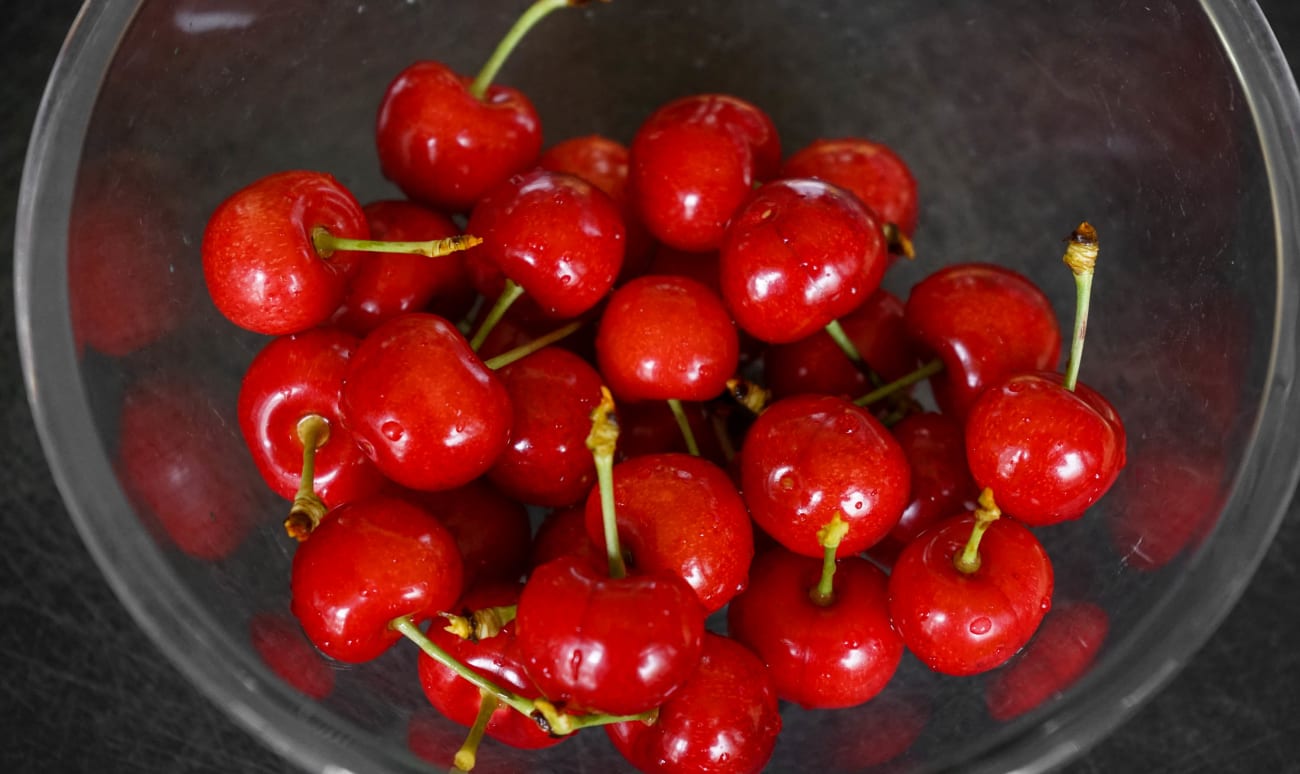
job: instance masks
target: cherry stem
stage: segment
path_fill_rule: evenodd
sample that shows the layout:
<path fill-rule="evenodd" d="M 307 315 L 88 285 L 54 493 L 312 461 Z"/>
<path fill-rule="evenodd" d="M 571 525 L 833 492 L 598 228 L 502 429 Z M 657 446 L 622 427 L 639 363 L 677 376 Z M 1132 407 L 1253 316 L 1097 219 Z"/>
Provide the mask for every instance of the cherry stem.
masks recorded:
<path fill-rule="evenodd" d="M 480 691 L 481 697 L 480 705 L 474 722 L 465 740 L 453 757 L 453 764 L 456 770 L 466 772 L 472 771 L 476 763 L 476 754 L 491 717 L 500 704 L 497 697 L 490 693 Z"/>
<path fill-rule="evenodd" d="M 584 321 L 575 321 L 542 336 L 528 343 L 510 350 L 502 354 L 484 361 L 484 365 L 491 370 L 498 370 L 565 338 L 579 329 Z"/>
<path fill-rule="evenodd" d="M 710 423 L 723 454 L 726 461 L 731 462 L 735 457 L 736 451 L 727 427 L 727 418 L 720 413 L 714 413 L 710 414 Z"/>
<path fill-rule="evenodd" d="M 981 565 L 981 559 L 978 549 L 983 536 L 989 525 L 1001 517 L 1001 512 L 994 500 L 993 491 L 989 488 L 984 488 L 978 499 L 978 505 L 974 512 L 975 520 L 971 535 L 962 551 L 955 555 L 953 562 L 958 571 L 968 575 L 978 571 Z"/>
<path fill-rule="evenodd" d="M 699 457 L 700 451 L 688 419 L 681 403 L 678 399 L 668 399 L 667 402 L 670 409 L 682 434 L 688 451 L 692 456 Z"/>
<path fill-rule="evenodd" d="M 340 250 L 378 253 L 415 254 L 433 258 L 441 257 L 471 248 L 482 243 L 482 239 L 476 236 L 464 234 L 442 239 L 425 241 L 391 241 L 352 239 L 333 235 L 326 228 L 317 226 L 311 232 L 313 247 L 322 258 L 329 258 L 335 252 Z"/>
<path fill-rule="evenodd" d="M 864 407 L 875 403 L 942 371 L 944 367 L 942 361 L 936 358 L 917 369 L 858 398 L 853 402 L 857 405 Z"/>
<path fill-rule="evenodd" d="M 734 377 L 727 380 L 726 385 L 730 397 L 752 414 L 756 416 L 762 413 L 771 399 L 771 391 L 747 379 L 739 377 Z"/>
<path fill-rule="evenodd" d="M 284 527 L 288 535 L 300 542 L 305 541 L 320 522 L 328 509 L 325 503 L 314 491 L 314 472 L 316 451 L 328 441 L 331 427 L 325 418 L 317 414 L 308 414 L 300 419 L 297 425 L 297 435 L 303 446 L 303 461 L 299 488 L 296 493 L 289 513 L 284 522 Z"/>
<path fill-rule="evenodd" d="M 517 605 L 484 607 L 473 611 L 466 611 L 468 615 L 458 615 L 445 612 L 439 613 L 448 623 L 444 627 L 444 631 L 470 641 L 475 642 L 498 635 L 505 626 L 516 618 Z"/>
<path fill-rule="evenodd" d="M 490 85 L 509 56 L 526 34 L 538 23 L 552 12 L 563 7 L 578 4 L 570 0 L 537 0 L 518 18 L 497 46 L 468 89 L 469 93 L 479 100 L 483 100 Z"/>
<path fill-rule="evenodd" d="M 906 233 L 893 222 L 885 222 L 881 227 L 887 243 L 890 253 L 903 256 L 909 260 L 915 259 L 915 253 L 913 243 Z"/>
<path fill-rule="evenodd" d="M 833 579 L 837 564 L 836 556 L 838 547 L 848 532 L 849 526 L 837 512 L 833 517 L 817 534 L 819 544 L 823 546 L 824 551 L 822 572 L 818 584 L 808 592 L 812 602 L 821 607 L 829 606 L 834 600 L 833 591 Z"/>
<path fill-rule="evenodd" d="M 1067 238 L 1068 244 L 1062 260 L 1074 273 L 1076 288 L 1076 309 L 1070 354 L 1063 385 L 1067 390 L 1075 391 L 1087 328 L 1092 282 L 1099 246 L 1096 229 L 1085 220 Z"/>
<path fill-rule="evenodd" d="M 616 579 L 626 577 L 627 572 L 617 529 L 616 512 L 612 468 L 619 430 L 613 399 L 608 389 L 601 385 L 601 401 L 591 414 L 592 428 L 586 440 L 587 448 L 592 452 L 598 478 L 598 484 L 602 509 L 602 519 L 610 576 Z"/>
<path fill-rule="evenodd" d="M 512 280 L 507 278 L 503 290 L 490 310 L 470 342 L 471 349 L 477 351 L 514 302 L 524 294 L 524 289 Z"/>
<path fill-rule="evenodd" d="M 832 339 L 848 358 L 855 363 L 861 363 L 863 359 L 855 344 L 850 339 L 843 329 L 838 320 L 833 320 L 825 326 L 825 331 L 830 335 Z"/>

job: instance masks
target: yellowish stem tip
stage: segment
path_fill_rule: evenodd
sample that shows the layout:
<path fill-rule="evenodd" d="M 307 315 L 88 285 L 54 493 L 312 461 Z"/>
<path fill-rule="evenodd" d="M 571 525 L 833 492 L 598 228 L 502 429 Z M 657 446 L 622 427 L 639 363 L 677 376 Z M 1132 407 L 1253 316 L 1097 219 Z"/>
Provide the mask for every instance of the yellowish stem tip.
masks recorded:
<path fill-rule="evenodd" d="M 586 441 L 587 448 L 594 454 L 607 454 L 612 458 L 618 438 L 619 428 L 614 401 L 608 387 L 601 385 L 601 400 L 590 416 L 592 427 Z"/>
<path fill-rule="evenodd" d="M 1099 244 L 1097 232 L 1091 224 L 1084 220 L 1067 238 L 1067 247 L 1062 261 L 1077 275 L 1093 272 L 1099 252 Z"/>

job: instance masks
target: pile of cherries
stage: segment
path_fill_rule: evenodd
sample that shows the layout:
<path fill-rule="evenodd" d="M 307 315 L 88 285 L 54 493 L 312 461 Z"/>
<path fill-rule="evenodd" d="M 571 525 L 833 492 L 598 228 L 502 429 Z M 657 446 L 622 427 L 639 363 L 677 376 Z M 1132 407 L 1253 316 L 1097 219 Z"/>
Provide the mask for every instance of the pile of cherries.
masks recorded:
<path fill-rule="evenodd" d="M 235 325 L 274 337 L 248 367 L 238 403 L 239 424 L 266 483 L 292 503 L 285 527 L 299 542 L 291 569 L 292 612 L 316 650 L 340 662 L 369 662 L 405 637 L 422 648 L 418 677 L 432 705 L 471 730 L 454 763 L 467 771 L 483 734 L 524 749 L 556 745 L 586 726 L 603 725 L 615 747 L 642 771 L 758 772 L 768 762 L 781 726 L 779 699 L 811 708 L 848 708 L 870 701 L 890 682 L 906 648 L 936 672 L 965 676 L 997 668 L 1028 644 L 1052 604 L 1053 564 L 1030 528 L 1079 517 L 1108 490 L 1125 462 L 1125 429 L 1106 399 L 1076 380 L 1097 234 L 1085 222 L 1070 236 L 1065 254 L 1079 281 L 1081 306 L 1066 374 L 1055 373 L 1063 341 L 1047 296 L 1020 273 L 989 264 L 947 265 L 915 285 L 905 303 L 879 286 L 892 261 L 909 254 L 918 214 L 916 185 L 905 163 L 884 145 L 857 138 L 818 141 L 783 160 L 777 129 L 761 108 L 727 94 L 686 95 L 650 113 L 628 147 L 601 136 L 576 137 L 543 150 L 538 115 L 523 93 L 490 83 L 511 45 L 562 0 L 538 0 L 473 81 L 436 62 L 416 62 L 398 75 L 381 99 L 376 135 L 383 172 L 409 198 L 362 205 L 331 175 L 307 171 L 273 173 L 231 196 L 212 215 L 201 247 L 210 298 Z M 938 410 L 925 410 L 910 390 L 927 379 Z M 725 609 L 726 635 L 705 630 L 705 617 Z M 528 509 L 546 516 L 533 531 Z"/>

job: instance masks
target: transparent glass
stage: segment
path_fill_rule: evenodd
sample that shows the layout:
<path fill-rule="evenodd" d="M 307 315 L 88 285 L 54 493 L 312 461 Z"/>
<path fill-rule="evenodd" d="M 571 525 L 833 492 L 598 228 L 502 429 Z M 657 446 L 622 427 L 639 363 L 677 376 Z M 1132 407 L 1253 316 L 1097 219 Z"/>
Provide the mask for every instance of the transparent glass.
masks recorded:
<path fill-rule="evenodd" d="M 902 295 L 923 274 L 951 261 L 995 261 L 1022 270 L 1048 291 L 1067 327 L 1073 289 L 1058 262 L 1062 237 L 1084 217 L 1101 230 L 1102 253 L 1083 379 L 1109 396 L 1128 424 L 1130 462 L 1113 492 L 1084 519 L 1039 533 L 1057 563 L 1057 609 L 1087 603 L 1107 622 L 1100 653 L 1080 681 L 1011 721 L 994 720 L 984 697 L 997 675 L 960 680 L 937 677 L 909 657 L 885 695 L 860 709 L 832 715 L 788 708 L 773 770 L 1038 771 L 1062 763 L 1107 732 L 1168 679 L 1213 630 L 1243 589 L 1283 514 L 1297 477 L 1296 327 L 1298 96 L 1275 42 L 1253 2 L 1019 1 L 989 5 L 920 0 L 651 3 L 619 0 L 553 16 L 533 32 L 499 78 L 528 92 L 540 110 L 548 142 L 595 131 L 626 141 L 651 109 L 674 96 L 707 90 L 735 93 L 770 111 L 788 153 L 819 137 L 864 135 L 888 142 L 911 164 L 923 195 L 916 261 L 893 269 L 886 283 Z M 52 469 L 80 530 L 111 584 L 141 625 L 194 682 L 265 742 L 310 771 L 427 772 L 419 754 L 432 744 L 449 756 L 460 734 L 432 716 L 414 677 L 415 648 L 399 646 L 372 665 L 334 670 L 334 691 L 314 701 L 278 679 L 250 644 L 250 623 L 261 614 L 286 616 L 291 545 L 278 526 L 284 507 L 252 471 L 232 416 L 241 372 L 263 341 L 226 323 L 206 300 L 197 250 L 207 216 L 222 198 L 263 174 L 292 167 L 330 171 L 366 200 L 397 193 L 379 174 L 372 138 L 377 101 L 394 74 L 414 60 L 434 57 L 472 74 L 523 3 L 389 2 L 332 3 L 175 0 L 87 5 L 53 72 L 27 159 L 17 223 L 16 300 L 28 390 Z M 548 751 L 527 754 L 496 748 L 497 761 L 547 771 L 618 770 L 621 765 L 602 733 L 590 732 Z"/>

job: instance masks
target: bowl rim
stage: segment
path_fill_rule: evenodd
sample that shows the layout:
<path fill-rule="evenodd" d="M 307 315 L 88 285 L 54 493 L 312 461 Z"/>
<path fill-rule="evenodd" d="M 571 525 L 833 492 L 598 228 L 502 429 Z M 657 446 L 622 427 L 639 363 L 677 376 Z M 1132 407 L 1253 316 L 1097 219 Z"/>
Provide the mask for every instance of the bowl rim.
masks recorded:
<path fill-rule="evenodd" d="M 100 443 L 87 443 L 86 428 L 94 426 L 86 390 L 78 378 L 67 291 L 67 229 L 40 228 L 41 221 L 68 223 L 80 154 L 53 154 L 53 149 L 83 146 L 100 81 L 83 74 L 105 72 L 140 3 L 87 3 L 74 23 L 53 68 L 32 131 L 21 180 L 15 232 L 14 297 L 18 340 L 28 399 L 46 459 L 73 522 L 110 586 L 142 630 L 182 673 L 241 726 L 281 756 L 313 771 L 383 770 L 415 773 L 428 768 L 401 746 L 374 747 L 368 737 L 332 713 L 307 702 L 267 672 L 205 612 L 143 529 L 134 534 L 96 529 L 97 514 L 131 510 Z M 1237 529 L 1219 531 L 1188 559 L 1186 579 L 1160 601 L 1157 610 L 1195 605 L 1201 614 L 1156 627 L 1154 614 L 1132 632 L 1122 652 L 1112 648 L 1046 719 L 1035 715 L 976 760 L 962 762 L 964 771 L 1044 771 L 1065 764 L 1113 730 L 1170 680 L 1214 632 L 1244 591 L 1287 511 L 1300 474 L 1300 435 L 1284 431 L 1300 414 L 1300 391 L 1295 390 L 1300 321 L 1300 282 L 1286 257 L 1300 264 L 1300 138 L 1290 127 L 1300 126 L 1300 94 L 1277 41 L 1255 1 L 1198 0 L 1238 78 L 1256 127 L 1272 198 L 1277 274 L 1273 338 L 1262 402 L 1238 479 L 1225 507 Z M 59 346 L 37 346 L 36 330 L 46 342 L 54 338 Z M 202 649 L 204 660 L 189 656 Z"/>

